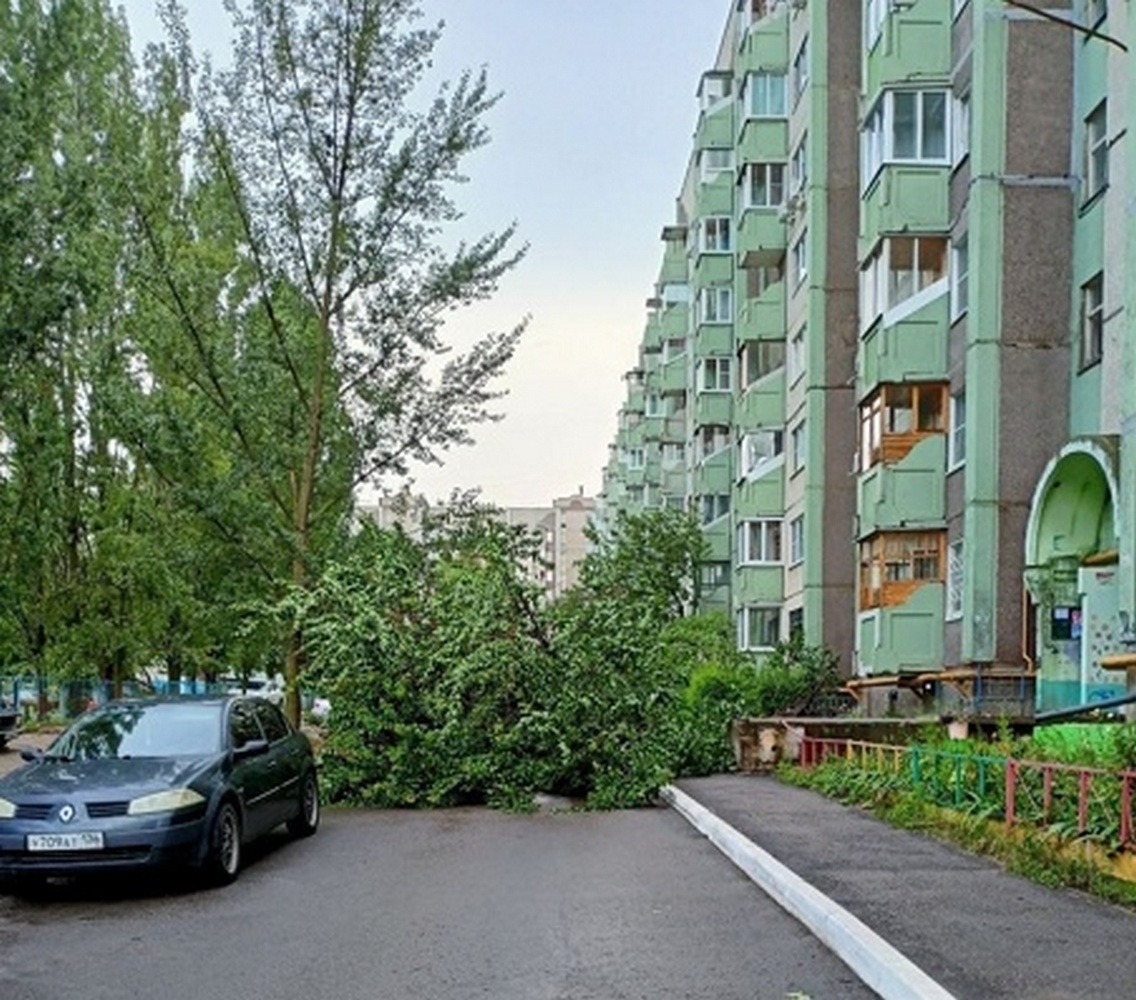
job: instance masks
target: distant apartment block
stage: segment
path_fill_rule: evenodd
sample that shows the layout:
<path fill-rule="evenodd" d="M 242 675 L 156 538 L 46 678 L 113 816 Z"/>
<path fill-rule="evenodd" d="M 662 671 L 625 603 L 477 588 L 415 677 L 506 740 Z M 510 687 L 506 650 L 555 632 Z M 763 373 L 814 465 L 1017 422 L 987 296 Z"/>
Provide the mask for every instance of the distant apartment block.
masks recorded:
<path fill-rule="evenodd" d="M 503 523 L 520 527 L 539 542 L 538 554 L 532 562 L 522 567 L 525 576 L 542 589 L 547 600 L 556 600 L 576 585 L 579 579 L 580 565 L 590 548 L 586 532 L 596 513 L 596 501 L 581 491 L 576 494 L 554 499 L 548 507 L 502 507 L 493 509 Z M 441 515 L 445 507 L 431 504 L 426 498 L 408 493 L 401 493 L 360 504 L 356 516 L 368 518 L 386 529 L 398 525 L 412 537 L 419 536 L 424 516 L 428 514 Z"/>
<path fill-rule="evenodd" d="M 690 509 L 702 522 L 709 553 L 701 572 L 701 604 L 733 615 L 739 648 L 763 652 L 795 631 L 838 652 L 850 685 L 868 710 L 1019 714 L 1123 696 L 1136 663 L 1136 184 L 1132 171 L 1136 93 L 1130 0 L 1070 0 L 1038 6 L 998 0 L 738 0 L 729 4 L 721 44 L 697 86 L 698 118 L 672 221 L 662 227 L 662 263 L 606 467 L 600 505 L 604 514 L 666 505 Z"/>

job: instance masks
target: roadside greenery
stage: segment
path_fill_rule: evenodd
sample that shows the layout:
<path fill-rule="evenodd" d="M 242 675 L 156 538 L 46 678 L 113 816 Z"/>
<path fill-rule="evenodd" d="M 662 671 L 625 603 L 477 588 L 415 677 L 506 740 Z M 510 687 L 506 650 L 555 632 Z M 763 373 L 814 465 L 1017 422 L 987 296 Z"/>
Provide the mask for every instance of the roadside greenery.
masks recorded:
<path fill-rule="evenodd" d="M 950 740 L 929 730 L 918 744 L 907 746 L 900 755 L 872 753 L 834 757 L 810 769 L 785 764 L 778 772 L 783 780 L 867 809 L 894 824 L 947 839 L 973 851 L 995 857 L 1013 871 L 1046 885 L 1078 888 L 1136 909 L 1136 885 L 1112 876 L 1104 863 L 1120 851 L 1121 781 L 1106 776 L 1133 768 L 1136 725 L 1111 723 L 1040 727 L 1029 737 L 1014 737 L 1006 727 L 991 740 Z M 1015 785 L 1014 827 L 1006 829 L 1006 760 L 1059 764 L 1046 775 L 1040 767 L 1021 765 Z M 1079 773 L 1059 769 L 1064 765 L 1097 769 L 1107 773 L 1093 777 L 1081 816 Z"/>
<path fill-rule="evenodd" d="M 685 514 L 661 511 L 621 518 L 586 557 L 579 585 L 561 600 L 547 605 L 519 568 L 534 565 L 536 540 L 469 500 L 455 500 L 442 520 L 427 520 L 420 540 L 365 524 L 309 594 L 298 591 L 279 613 L 296 617 L 313 673 L 334 706 L 327 723 L 323 762 L 324 783 L 332 799 L 372 805 L 421 806 L 482 802 L 509 808 L 527 808 L 538 791 L 575 798 L 600 809 L 652 802 L 660 786 L 678 775 L 716 772 L 732 765 L 729 725 L 738 714 L 785 709 L 822 681 L 816 664 L 832 665 L 800 644 L 782 650 L 768 671 L 737 651 L 725 616 L 692 614 L 694 573 L 704 545 L 698 525 Z"/>

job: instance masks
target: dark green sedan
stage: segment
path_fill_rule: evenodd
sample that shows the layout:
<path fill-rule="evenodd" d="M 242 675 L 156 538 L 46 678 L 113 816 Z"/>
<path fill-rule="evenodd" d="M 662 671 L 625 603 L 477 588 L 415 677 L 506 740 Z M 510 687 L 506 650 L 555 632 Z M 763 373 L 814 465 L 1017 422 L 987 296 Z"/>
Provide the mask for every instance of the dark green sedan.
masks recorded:
<path fill-rule="evenodd" d="M 296 837 L 314 834 L 321 815 L 316 765 L 308 738 L 293 728 L 274 704 L 257 697 L 227 696 L 213 699 L 165 699 L 115 701 L 83 715 L 44 751 L 22 751 L 28 763 L 0 780 L 0 878 L 25 884 L 51 876 L 73 876 L 178 865 L 197 871 L 208 884 L 232 882 L 240 872 L 243 846 L 284 823 Z"/>

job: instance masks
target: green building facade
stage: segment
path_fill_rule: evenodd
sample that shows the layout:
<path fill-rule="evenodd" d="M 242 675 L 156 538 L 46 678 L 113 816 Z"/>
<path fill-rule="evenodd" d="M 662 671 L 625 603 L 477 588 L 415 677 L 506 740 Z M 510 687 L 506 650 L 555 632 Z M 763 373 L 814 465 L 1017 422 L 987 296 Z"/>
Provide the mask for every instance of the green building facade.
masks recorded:
<path fill-rule="evenodd" d="M 1136 576 L 1132 539 L 1136 418 L 1135 186 L 1129 176 L 1134 77 L 1127 51 L 1132 0 L 1056 0 L 1039 13 L 1007 0 L 739 0 L 731 4 L 719 51 L 698 85 L 699 116 L 673 222 L 663 228 L 663 260 L 604 480 L 606 511 L 677 505 L 697 512 L 709 544 L 700 603 L 734 615 L 740 647 L 761 652 L 796 630 L 834 649 L 866 711 L 1026 712 L 1124 695 L 1136 647 Z"/>

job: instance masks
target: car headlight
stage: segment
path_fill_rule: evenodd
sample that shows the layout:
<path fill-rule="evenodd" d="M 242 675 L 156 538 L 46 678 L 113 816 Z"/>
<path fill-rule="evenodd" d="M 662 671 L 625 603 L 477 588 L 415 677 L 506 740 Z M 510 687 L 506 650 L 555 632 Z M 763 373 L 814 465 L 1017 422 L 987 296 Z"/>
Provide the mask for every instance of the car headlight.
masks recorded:
<path fill-rule="evenodd" d="M 15 818 L 16 812 L 16 808 L 15 804 L 5 799 L 0 798 L 0 819 L 10 819 Z"/>
<path fill-rule="evenodd" d="M 181 788 L 151 794 L 137 798 L 131 801 L 128 808 L 128 815 L 141 815 L 178 810 L 198 805 L 205 802 L 204 796 L 190 788 Z"/>

